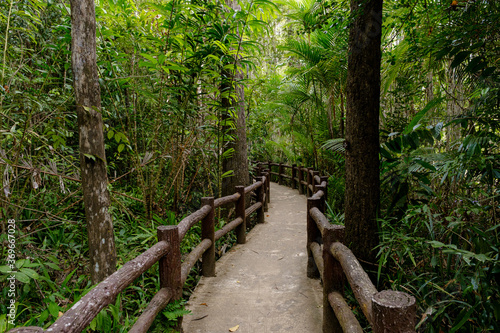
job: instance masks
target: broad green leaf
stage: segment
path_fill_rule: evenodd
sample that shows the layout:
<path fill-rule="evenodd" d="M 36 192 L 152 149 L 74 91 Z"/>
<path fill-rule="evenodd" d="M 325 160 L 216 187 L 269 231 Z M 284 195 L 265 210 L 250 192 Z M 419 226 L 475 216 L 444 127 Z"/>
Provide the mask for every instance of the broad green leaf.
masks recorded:
<path fill-rule="evenodd" d="M 59 270 L 57 271 L 61 270 L 59 266 L 53 263 L 49 262 L 45 262 L 44 265 L 49 267 L 55 270 Z"/>
<path fill-rule="evenodd" d="M 50 313 L 54 318 L 58 318 L 59 314 L 59 310 L 60 310 L 59 306 L 55 303 L 54 302 L 50 302 L 48 305 L 48 309 Z"/>
<path fill-rule="evenodd" d="M 23 268 L 20 269 L 21 272 L 25 274 L 29 277 L 35 280 L 37 280 L 39 277 L 38 273 L 32 269 L 23 267 Z"/>
<path fill-rule="evenodd" d="M 4 266 L 0 266 L 0 273 L 2 273 L 7 274 L 11 272 L 12 270 L 9 266 L 5 265 Z"/>
<path fill-rule="evenodd" d="M 155 64 L 157 63 L 157 59 L 150 55 L 146 53 L 141 53 L 140 55 L 147 59 L 152 63 Z"/>
<path fill-rule="evenodd" d="M 28 283 L 30 282 L 30 278 L 24 273 L 19 271 L 14 273 L 16 279 L 21 282 L 24 283 Z"/>
<path fill-rule="evenodd" d="M 413 129 L 427 112 L 442 101 L 444 98 L 442 97 L 440 98 L 436 98 L 432 100 L 420 111 L 416 114 L 412 120 L 406 127 L 403 132 L 403 134 L 407 134 L 411 132 Z"/>
<path fill-rule="evenodd" d="M 17 260 L 15 264 L 15 265 L 18 269 L 22 268 L 25 264 L 29 262 L 27 259 L 19 259 L 21 260 Z"/>
<path fill-rule="evenodd" d="M 425 168 L 430 170 L 432 171 L 436 171 L 436 168 L 434 166 L 427 162 L 419 159 L 415 159 L 414 161 L 419 164 Z"/>
<path fill-rule="evenodd" d="M 464 60 L 468 58 L 472 52 L 468 51 L 460 51 L 455 57 L 452 63 L 451 64 L 451 68 L 454 68 L 461 64 Z"/>

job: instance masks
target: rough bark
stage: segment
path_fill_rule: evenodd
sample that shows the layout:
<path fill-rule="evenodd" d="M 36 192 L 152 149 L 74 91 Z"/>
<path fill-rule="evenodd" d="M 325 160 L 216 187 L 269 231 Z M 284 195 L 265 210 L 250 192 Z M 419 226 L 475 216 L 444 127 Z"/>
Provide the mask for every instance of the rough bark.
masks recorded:
<path fill-rule="evenodd" d="M 100 282 L 116 270 L 116 254 L 112 218 L 109 211 L 110 199 L 107 187 L 108 182 L 104 144 L 103 122 L 100 111 L 101 105 L 101 100 L 96 61 L 96 25 L 94 0 L 71 0 L 72 24 L 72 67 L 74 75 L 74 85 L 79 132 L 80 159 L 82 184 L 87 225 L 90 262 L 90 271 L 92 283 Z"/>
<path fill-rule="evenodd" d="M 372 298 L 372 303 L 373 319 L 372 328 L 375 333 L 415 333 L 416 306 L 416 301 L 414 297 L 402 292 L 390 290 L 386 290 L 375 294 Z"/>
<path fill-rule="evenodd" d="M 460 105 L 461 100 L 461 96 L 463 96 L 463 90 L 462 85 L 460 81 L 457 77 L 457 70 L 451 67 L 451 59 L 449 65 L 447 72 L 448 76 L 448 93 L 449 99 L 447 103 L 447 107 L 446 114 L 447 112 L 448 122 L 458 117 L 462 113 L 462 109 Z M 449 147 L 453 146 L 460 137 L 460 126 L 454 125 L 456 126 L 447 126 L 446 131 L 447 143 Z"/>
<path fill-rule="evenodd" d="M 244 102 L 244 91 L 242 85 L 236 84 L 235 89 L 238 97 L 238 101 L 228 98 L 223 104 L 224 107 L 233 109 L 237 119 L 233 119 L 236 128 L 228 130 L 228 134 L 233 137 L 232 141 L 227 142 L 225 149 L 234 149 L 234 152 L 231 157 L 226 158 L 222 161 L 223 173 L 233 170 L 233 175 L 222 179 L 222 196 L 230 195 L 235 192 L 235 187 L 240 185 L 245 186 L 249 184 L 247 150 L 245 113 Z M 234 80 L 237 82 L 239 74 L 235 74 Z"/>
<path fill-rule="evenodd" d="M 236 71 L 226 72 L 227 75 L 226 80 L 228 81 L 225 88 L 234 91 L 238 100 L 228 97 L 224 98 L 222 105 L 225 110 L 233 109 L 235 118 L 233 118 L 236 128 L 228 131 L 234 140 L 227 142 L 226 149 L 234 148 L 234 152 L 232 156 L 223 160 L 222 165 L 223 173 L 233 170 L 233 175 L 222 179 L 222 196 L 230 195 L 235 192 L 235 186 L 247 186 L 249 182 L 247 151 L 245 107 L 245 98 L 243 84 L 237 83 L 243 79 L 243 73 Z M 235 10 L 241 10 L 241 8 L 236 0 L 230 0 L 225 2 Z M 238 35 L 243 32 L 237 31 Z"/>
<path fill-rule="evenodd" d="M 351 11 L 353 18 L 349 38 L 349 52 L 346 93 L 347 111 L 346 134 L 346 172 L 345 211 L 346 241 L 357 257 L 363 260 L 373 261 L 375 257 L 374 249 L 378 242 L 376 219 L 380 195 L 379 172 L 379 128 L 381 37 L 382 9 L 382 0 L 351 0 Z"/>

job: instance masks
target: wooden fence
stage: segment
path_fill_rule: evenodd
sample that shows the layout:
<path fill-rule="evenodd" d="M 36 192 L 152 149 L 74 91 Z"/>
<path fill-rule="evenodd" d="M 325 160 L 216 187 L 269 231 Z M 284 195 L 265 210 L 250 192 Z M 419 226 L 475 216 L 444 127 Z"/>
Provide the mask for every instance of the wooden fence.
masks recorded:
<path fill-rule="evenodd" d="M 255 183 L 247 187 L 237 185 L 235 194 L 216 199 L 212 197 L 202 198 L 201 208 L 185 218 L 177 225 L 159 226 L 157 230 L 158 242 L 146 251 L 127 263 L 120 269 L 100 283 L 77 302 L 53 324 L 46 330 L 40 327 L 23 327 L 11 329 L 9 333 L 47 332 L 56 333 L 79 333 L 86 328 L 102 309 L 115 301 L 117 295 L 154 264 L 159 261 L 159 268 L 160 288 L 133 326 L 129 332 L 138 333 L 147 331 L 160 311 L 164 309 L 166 305 L 182 298 L 182 289 L 190 271 L 197 261 L 202 257 L 202 274 L 207 277 L 215 276 L 215 242 L 232 230 L 236 233 L 238 243 L 243 245 L 246 241 L 246 220 L 252 213 L 257 212 L 257 223 L 263 223 L 269 200 L 270 176 L 262 172 Z M 192 226 L 201 221 L 201 242 L 181 262 L 180 242 Z M 215 231 L 215 208 L 231 203 L 235 203 L 236 218 L 225 225 L 222 229 Z M 255 194 L 256 199 L 254 204 L 246 208 L 245 196 L 251 192 Z M 176 324 L 180 327 L 182 319 Z"/>
<path fill-rule="evenodd" d="M 344 299 L 343 293 L 346 278 L 363 312 L 375 333 L 405 333 L 415 332 L 416 306 L 415 298 L 407 293 L 389 290 L 378 292 L 359 262 L 349 248 L 342 244 L 344 236 L 344 226 L 338 225 L 332 225 L 324 214 L 328 188 L 327 181 L 328 177 L 320 176 L 318 171 L 300 166 L 266 162 L 257 162 L 257 172 L 265 172 L 276 179 L 279 184 L 292 187 L 308 197 L 307 208 L 307 251 L 308 255 L 307 274 L 309 278 L 321 278 L 323 282 L 323 333 L 344 332 L 354 333 L 363 332 L 362 328 Z"/>

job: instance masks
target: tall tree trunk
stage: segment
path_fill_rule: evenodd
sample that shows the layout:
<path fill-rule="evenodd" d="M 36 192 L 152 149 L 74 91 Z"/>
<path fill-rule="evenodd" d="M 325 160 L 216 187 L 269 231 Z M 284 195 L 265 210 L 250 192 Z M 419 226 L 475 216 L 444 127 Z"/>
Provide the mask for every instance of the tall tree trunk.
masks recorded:
<path fill-rule="evenodd" d="M 234 139 L 228 142 L 225 149 L 235 149 L 231 157 L 223 159 L 222 164 L 223 173 L 233 170 L 233 175 L 222 179 L 222 195 L 225 196 L 235 192 L 235 186 L 241 185 L 246 186 L 249 182 L 249 178 L 247 154 L 245 106 L 244 86 L 238 82 L 242 80 L 244 74 L 238 71 L 234 70 L 232 71 L 225 71 L 227 83 L 223 85 L 223 89 L 228 89 L 235 92 L 237 101 L 229 96 L 223 98 L 222 105 L 225 112 L 232 108 L 237 119 L 233 119 L 235 124 L 235 129 L 228 130 L 228 134 Z M 241 10 L 237 0 L 227 0 L 225 3 L 235 10 Z M 244 32 L 238 31 L 238 36 Z"/>
<path fill-rule="evenodd" d="M 462 85 L 460 81 L 457 77 L 457 73 L 456 68 L 451 68 L 451 61 L 450 59 L 448 70 L 448 97 L 447 108 L 446 112 L 448 117 L 447 121 L 450 121 L 454 119 L 462 113 L 462 109 L 459 103 L 461 101 L 462 91 Z M 460 126 L 456 125 L 452 126 L 446 126 L 447 139 L 447 143 L 448 147 L 453 146 L 460 138 Z"/>
<path fill-rule="evenodd" d="M 330 91 L 329 98 L 329 105 L 327 105 L 327 106 L 328 127 L 330 139 L 334 139 L 333 121 L 336 119 L 335 106 L 335 99 L 333 89 Z"/>
<path fill-rule="evenodd" d="M 344 109 L 344 89 L 341 89 L 340 95 L 341 99 L 340 108 L 340 121 L 339 125 L 340 135 L 341 138 L 344 138 L 345 131 L 344 128 L 345 128 L 344 123 L 344 118 L 345 114 Z"/>
<path fill-rule="evenodd" d="M 225 150 L 234 149 L 232 156 L 223 159 L 222 164 L 223 173 L 233 170 L 233 174 L 222 179 L 222 197 L 234 193 L 236 186 L 241 185 L 246 186 L 249 182 L 248 163 L 247 156 L 246 125 L 244 99 L 244 88 L 241 84 L 235 83 L 236 95 L 238 99 L 237 101 L 229 97 L 224 97 L 222 104 L 225 113 L 224 118 L 229 119 L 229 109 L 233 109 L 237 119 L 233 119 L 235 125 L 235 129 L 224 128 L 227 133 L 225 136 L 231 136 L 233 140 L 228 141 L 225 146 Z M 233 79 L 238 80 L 241 75 L 237 73 Z M 229 89 L 227 86 L 222 89 Z"/>
<path fill-rule="evenodd" d="M 74 75 L 74 85 L 79 132 L 81 174 L 87 226 L 90 261 L 90 271 L 92 283 L 101 281 L 116 270 L 116 254 L 112 219 L 109 211 L 110 197 L 107 188 L 108 183 L 104 142 L 103 123 L 101 113 L 101 100 L 96 61 L 96 25 L 94 0 L 71 0 L 72 38 L 72 67 Z"/>
<path fill-rule="evenodd" d="M 381 46 L 382 0 L 351 0 L 351 13 L 353 20 L 350 30 L 349 41 L 349 51 L 346 94 L 347 110 L 346 133 L 346 176 L 345 209 L 346 241 L 348 245 L 359 259 L 373 262 L 375 258 L 374 248 L 378 244 L 377 225 L 376 221 L 380 196 L 379 155 L 379 127 Z"/>

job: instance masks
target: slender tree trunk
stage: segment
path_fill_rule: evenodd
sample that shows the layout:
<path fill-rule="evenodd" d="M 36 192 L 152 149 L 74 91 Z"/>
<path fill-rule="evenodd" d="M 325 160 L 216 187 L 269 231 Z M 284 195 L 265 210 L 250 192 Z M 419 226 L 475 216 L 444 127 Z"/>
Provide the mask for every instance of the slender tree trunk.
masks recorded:
<path fill-rule="evenodd" d="M 229 158 L 223 159 L 222 164 L 223 173 L 233 170 L 233 176 L 222 178 L 222 196 L 231 194 L 235 192 L 235 186 L 241 185 L 246 186 L 249 182 L 249 178 L 247 154 L 246 129 L 244 85 L 237 83 L 243 79 L 243 73 L 236 71 L 233 72 L 225 71 L 227 83 L 223 85 L 223 89 L 227 89 L 236 93 L 237 101 L 229 96 L 223 98 L 222 104 L 225 113 L 231 109 L 234 110 L 235 117 L 234 121 L 236 128 L 228 130 L 228 134 L 234 138 L 226 144 L 226 149 L 234 149 L 233 155 Z M 230 0 L 225 2 L 235 10 L 241 10 L 241 8 L 236 0 Z M 244 32 L 238 32 L 239 35 Z"/>
<path fill-rule="evenodd" d="M 344 110 L 344 92 L 342 88 L 340 95 L 341 99 L 340 108 L 340 122 L 339 127 L 340 133 L 340 137 L 344 138 L 345 131 L 344 120 L 345 113 Z"/>
<path fill-rule="evenodd" d="M 222 89 L 235 90 L 238 100 L 228 97 L 223 97 L 222 104 L 224 114 L 222 119 L 231 120 L 229 110 L 233 110 L 236 117 L 232 119 L 236 128 L 232 129 L 228 126 L 224 126 L 225 137 L 232 137 L 232 140 L 225 142 L 225 150 L 234 149 L 232 156 L 223 159 L 222 164 L 222 169 L 223 173 L 233 170 L 233 174 L 222 179 L 222 195 L 225 196 L 234 193 L 235 187 L 241 185 L 245 186 L 249 184 L 248 173 L 247 146 L 246 137 L 246 121 L 245 116 L 244 87 L 236 82 L 241 79 L 241 74 L 237 73 L 229 79 L 235 80 L 233 89 L 230 81 L 223 85 Z"/>
<path fill-rule="evenodd" d="M 457 78 L 456 69 L 451 67 L 451 61 L 450 59 L 448 70 L 448 77 L 449 81 L 448 88 L 449 96 L 447 104 L 447 110 L 448 122 L 454 119 L 462 113 L 462 109 L 459 104 L 462 94 L 462 87 L 461 83 Z M 453 146 L 457 141 L 460 137 L 460 126 L 455 125 L 446 127 L 447 139 L 447 143 L 449 147 Z"/>
<path fill-rule="evenodd" d="M 335 98 L 332 90 L 331 92 L 330 90 L 329 100 L 329 104 L 327 107 L 328 126 L 330 139 L 334 139 L 333 122 L 336 117 L 335 108 Z"/>
<path fill-rule="evenodd" d="M 382 14 L 382 0 L 351 0 L 351 13 L 353 20 L 350 30 L 349 41 L 349 52 L 346 93 L 347 111 L 346 134 L 346 191 L 345 210 L 346 240 L 348 245 L 357 257 L 363 260 L 374 261 L 376 252 L 373 250 L 378 243 L 377 226 L 376 221 L 379 203 L 380 193 L 379 158 L 379 131 L 381 36 Z"/>
<path fill-rule="evenodd" d="M 107 188 L 108 183 L 104 142 L 103 123 L 101 113 L 101 100 L 96 61 L 96 25 L 94 0 L 71 0 L 72 26 L 72 64 L 74 79 L 74 85 L 79 131 L 80 159 L 82 183 L 87 226 L 90 261 L 90 271 L 92 283 L 97 283 L 115 271 L 116 267 L 116 254 L 112 219 L 109 211 L 110 203 L 110 197 Z"/>

